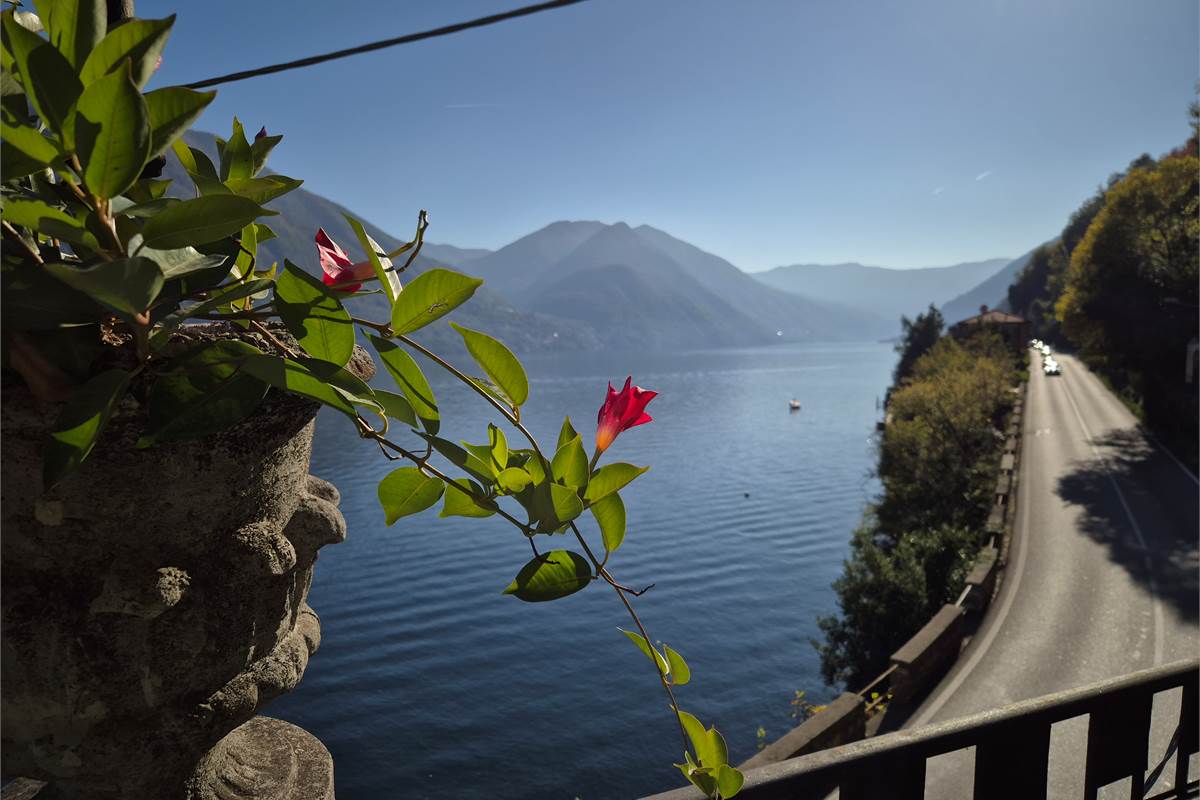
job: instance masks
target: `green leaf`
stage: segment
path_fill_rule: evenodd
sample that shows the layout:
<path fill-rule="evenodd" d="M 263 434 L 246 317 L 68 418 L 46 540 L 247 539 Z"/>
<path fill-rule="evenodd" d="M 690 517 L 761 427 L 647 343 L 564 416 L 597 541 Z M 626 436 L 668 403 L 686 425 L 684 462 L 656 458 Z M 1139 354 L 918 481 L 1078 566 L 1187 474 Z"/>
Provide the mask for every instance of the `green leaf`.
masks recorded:
<path fill-rule="evenodd" d="M 396 335 L 401 335 L 413 332 L 443 316 L 471 297 L 483 281 L 446 269 L 434 268 L 418 276 L 401 292 L 392 309 L 391 326 Z"/>
<path fill-rule="evenodd" d="M 667 660 L 670 666 L 670 672 L 672 679 L 673 685 L 684 685 L 690 682 L 690 669 L 681 655 L 668 646 L 664 644 L 663 649 Z"/>
<path fill-rule="evenodd" d="M 249 416 L 260 404 L 268 389 L 266 383 L 242 371 L 245 358 L 259 356 L 259 351 L 248 343 L 232 340 L 222 340 L 203 345 L 172 361 L 175 369 L 158 377 L 151 388 L 149 417 L 146 433 L 138 440 L 138 447 L 148 447 L 163 441 L 206 436 L 225 430 Z"/>
<path fill-rule="evenodd" d="M 233 179 L 247 179 L 252 178 L 252 162 L 249 144 L 246 138 L 242 124 L 235 115 L 233 120 L 232 134 L 221 149 L 221 166 L 219 176 L 223 182 Z"/>
<path fill-rule="evenodd" d="M 163 50 L 175 17 L 173 15 L 163 20 L 131 20 L 109 31 L 87 57 L 80 72 L 80 77 L 84 85 L 90 85 L 115 69 L 127 59 L 131 60 L 133 81 L 138 88 L 142 88 L 149 79 Z"/>
<path fill-rule="evenodd" d="M 724 738 L 714 727 L 710 727 L 707 732 L 709 743 L 709 756 L 711 761 L 704 765 L 716 770 L 721 766 L 728 765 L 728 754 L 726 744 Z"/>
<path fill-rule="evenodd" d="M 663 656 L 654 648 L 648 643 L 644 637 L 637 633 L 618 628 L 623 633 L 645 654 L 647 658 L 651 659 L 652 663 L 657 662 L 663 674 L 669 674 L 670 668 L 669 664 Z"/>
<path fill-rule="evenodd" d="M 75 392 L 61 411 L 51 431 L 44 453 L 43 484 L 46 489 L 53 487 L 87 458 L 112 415 L 132 376 L 124 370 L 110 369 L 92 378 Z"/>
<path fill-rule="evenodd" d="M 513 406 L 521 406 L 528 398 L 528 380 L 522 365 L 504 344 L 485 334 L 472 330 L 451 322 L 450 324 L 463 338 L 469 352 L 482 368 L 488 377 L 504 395 Z M 416 282 L 415 280 L 405 292 L 411 291 Z"/>
<path fill-rule="evenodd" d="M 259 204 L 264 204 L 297 188 L 304 182 L 299 179 L 295 179 L 280 175 L 269 175 L 262 177 L 230 178 L 226 183 L 226 187 L 231 193 L 250 199 Z"/>
<path fill-rule="evenodd" d="M 594 503 L 614 492 L 618 491 L 649 469 L 649 467 L 639 467 L 623 462 L 615 462 L 604 466 L 594 472 L 589 480 L 584 498 L 588 504 Z"/>
<path fill-rule="evenodd" d="M 274 136 L 265 136 L 261 138 L 255 138 L 250 145 L 252 161 L 252 175 L 257 176 L 265 166 L 269 155 L 272 150 L 284 138 L 280 135 Z"/>
<path fill-rule="evenodd" d="M 216 92 L 199 92 L 183 87 L 168 87 L 145 93 L 144 98 L 148 111 L 148 116 L 151 133 L 151 145 L 149 157 L 155 157 L 163 154 L 195 121 L 216 96 Z"/>
<path fill-rule="evenodd" d="M 712 798 L 716 795 L 717 789 L 716 779 L 707 768 L 698 768 L 692 760 L 690 753 L 685 751 L 686 764 L 674 764 L 680 770 L 688 781 L 694 785 L 708 797 Z"/>
<path fill-rule="evenodd" d="M 414 409 L 407 399 L 402 395 L 379 389 L 373 389 L 374 397 L 382 407 L 386 416 L 400 421 L 415 428 L 418 424 Z"/>
<path fill-rule="evenodd" d="M 715 775 L 717 787 L 722 800 L 728 800 L 739 793 L 744 783 L 744 775 L 737 769 L 724 763 L 716 769 Z"/>
<path fill-rule="evenodd" d="M 436 434 L 440 424 L 436 398 L 422 371 L 413 358 L 402 348 L 390 341 L 372 335 L 369 338 L 384 365 L 412 406 L 424 429 L 430 434 Z"/>
<path fill-rule="evenodd" d="M 521 569 L 515 579 L 503 590 L 502 594 L 510 594 L 526 602 L 541 602 L 555 600 L 572 594 L 584 588 L 591 582 L 592 574 L 589 562 L 579 554 L 564 550 L 554 550 L 530 561 Z"/>
<path fill-rule="evenodd" d="M 498 471 L 504 470 L 507 466 L 509 459 L 509 451 L 507 441 L 503 432 L 494 425 L 489 423 L 489 441 L 492 460 Z"/>
<path fill-rule="evenodd" d="M 497 476 L 496 480 L 498 485 L 505 491 L 511 494 L 515 494 L 524 490 L 532 481 L 531 477 L 527 471 L 519 467 L 508 467 L 500 472 Z"/>
<path fill-rule="evenodd" d="M 586 453 L 583 448 L 580 436 L 576 436 L 558 448 L 552 460 L 551 465 L 553 477 L 558 481 L 576 490 L 585 486 L 588 481 L 588 461 Z"/>
<path fill-rule="evenodd" d="M 569 416 L 566 416 L 562 425 L 556 446 L 556 448 L 560 448 L 572 439 L 579 436 L 572 425 Z"/>
<path fill-rule="evenodd" d="M 150 153 L 150 129 L 147 107 L 140 93 L 133 83 L 128 68 L 116 70 L 92 83 L 84 90 L 77 103 L 74 125 L 76 151 L 84 165 L 84 179 L 90 192 L 104 199 L 113 198 L 125 191 L 137 180 Z"/>
<path fill-rule="evenodd" d="M 18 268 L 7 268 L 0 271 L 0 322 L 6 328 L 28 331 L 34 330 L 45 331 L 64 326 L 77 326 L 98 322 L 106 311 L 92 299 L 52 277 L 41 265 L 26 264 Z"/>
<path fill-rule="evenodd" d="M 101 262 L 91 267 L 82 269 L 64 264 L 49 263 L 44 268 L 57 278 L 77 290 L 83 292 L 119 312 L 132 316 L 146 311 L 162 289 L 164 281 L 161 270 L 157 264 L 149 259 L 140 257 L 134 257 L 108 262 Z"/>
<path fill-rule="evenodd" d="M 552 482 L 549 487 L 555 515 L 560 523 L 567 523 L 578 517 L 584 510 L 583 503 L 574 489 Z"/>
<path fill-rule="evenodd" d="M 65 143 L 70 147 L 71 139 L 63 134 L 70 124 L 72 109 L 84 88 L 70 62 L 51 44 L 17 22 L 11 11 L 6 11 L 1 19 L 6 49 L 12 54 L 26 92 L 42 120 L 51 130 L 63 137 Z"/>
<path fill-rule="evenodd" d="M 437 452 L 445 457 L 458 468 L 470 473 L 481 481 L 490 484 L 495 480 L 496 471 L 491 463 L 490 452 L 487 448 L 471 445 L 466 449 L 448 440 L 439 437 L 419 434 L 428 441 Z"/>
<path fill-rule="evenodd" d="M 297 360 L 309 373 L 340 392 L 354 404 L 368 406 L 382 413 L 384 407 L 375 399 L 373 390 L 363 381 L 347 369 L 331 362 L 312 358 L 302 358 Z"/>
<path fill-rule="evenodd" d="M 354 232 L 373 267 L 377 278 L 389 299 L 389 303 L 393 303 L 402 290 L 398 275 L 392 269 L 393 265 L 383 249 L 366 231 L 362 223 L 348 214 L 343 213 L 344 217 Z"/>
<path fill-rule="evenodd" d="M 144 246 L 160 249 L 174 249 L 205 244 L 237 233 L 246 225 L 263 215 L 277 214 L 246 198 L 230 194 L 204 195 L 175 203 L 149 220 L 143 230 Z"/>
<path fill-rule="evenodd" d="M 626 509 L 618 493 L 613 492 L 590 506 L 590 510 L 597 522 L 600 529 L 603 543 L 607 551 L 611 553 L 617 550 L 622 543 L 626 530 Z"/>
<path fill-rule="evenodd" d="M 680 710 L 679 716 L 689 740 L 702 767 L 713 769 L 719 764 L 714 761 L 716 755 L 712 749 L 713 742 L 708 731 L 704 727 L 700 720 L 688 712 Z"/>
<path fill-rule="evenodd" d="M 492 501 L 483 499 L 484 491 L 479 485 L 467 478 L 459 478 L 454 481 L 458 486 L 468 489 L 475 496 L 481 498 L 478 502 L 466 493 L 457 489 L 447 487 L 445 493 L 445 500 L 443 508 L 439 515 L 441 517 L 459 516 L 477 518 L 489 517 L 495 513 L 495 505 Z"/>
<path fill-rule="evenodd" d="M 107 23 L 105 3 L 100 0 L 35 0 L 35 7 L 48 35 L 49 40 L 76 70 L 80 68 L 91 51 L 104 35 Z"/>
<path fill-rule="evenodd" d="M 357 419 L 357 414 L 353 404 L 344 394 L 313 374 L 300 363 L 290 359 L 267 355 L 256 355 L 244 360 L 243 371 L 281 390 L 314 400 L 339 411 L 352 419 Z"/>
<path fill-rule="evenodd" d="M 352 321 L 339 299 L 325 289 L 320 281 L 286 259 L 284 271 L 276 280 L 275 293 L 275 306 L 277 314 L 304 349 L 312 356 L 341 366 L 346 364 L 352 355 L 355 335 Z"/>
<path fill-rule="evenodd" d="M 90 250 L 97 251 L 101 249 L 94 235 L 81 220 L 70 216 L 60 209 L 39 200 L 6 199 L 3 204 L 3 217 L 8 223 L 36 230 L 45 235 L 65 240 L 73 244 L 80 244 Z"/>
<path fill-rule="evenodd" d="M 11 124 L 4 120 L 0 125 L 0 180 L 5 182 L 40 171 L 61 161 L 61 154 L 55 143 L 34 128 L 28 126 Z"/>
<path fill-rule="evenodd" d="M 420 512 L 433 506 L 441 497 L 445 487 L 440 479 L 424 475 L 420 470 L 414 467 L 404 467 L 392 471 L 380 483 L 378 489 L 379 500 L 385 512 L 386 525 L 390 526 L 399 518 Z"/>
<path fill-rule="evenodd" d="M 152 260 L 158 264 L 167 280 L 178 279 L 193 273 L 220 267 L 226 262 L 227 257 L 219 254 L 215 255 L 204 254 L 191 247 L 167 250 L 162 250 L 146 247 L 137 248 L 139 256 Z M 177 201 L 172 200 L 168 205 Z"/>

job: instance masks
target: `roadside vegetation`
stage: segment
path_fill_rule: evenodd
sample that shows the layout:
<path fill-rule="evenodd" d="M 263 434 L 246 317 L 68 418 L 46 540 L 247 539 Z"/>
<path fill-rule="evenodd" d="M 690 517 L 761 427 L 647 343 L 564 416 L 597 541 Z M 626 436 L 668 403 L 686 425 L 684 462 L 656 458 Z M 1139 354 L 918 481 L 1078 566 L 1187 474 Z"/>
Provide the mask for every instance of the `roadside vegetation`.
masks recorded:
<path fill-rule="evenodd" d="M 1200 290 L 1198 270 L 1200 218 L 1200 104 L 1191 106 L 1192 135 L 1185 145 L 1158 159 L 1143 154 L 1124 171 L 1114 175 L 1073 213 L 1059 238 L 1037 249 L 1007 294 L 1011 309 L 1034 323 L 1034 335 L 1064 349 L 1073 349 L 1172 450 L 1195 469 L 1197 465 L 1199 365 L 1193 364 L 1189 382 L 1188 359 L 1196 357 L 1190 347 L 1196 340 Z"/>
<path fill-rule="evenodd" d="M 941 317 L 935 308 L 906 323 L 899 364 L 910 364 L 890 394 L 887 425 L 880 438 L 878 473 L 884 490 L 853 535 L 843 574 L 834 583 L 841 613 L 818 620 L 825 642 L 817 642 L 824 681 L 853 689 L 866 684 L 888 666 L 890 655 L 919 630 L 943 604 L 955 600 L 982 544 L 1003 442 L 1001 434 L 1015 397 L 1011 389 L 1023 365 L 994 332 L 983 331 L 964 341 L 941 335 Z"/>

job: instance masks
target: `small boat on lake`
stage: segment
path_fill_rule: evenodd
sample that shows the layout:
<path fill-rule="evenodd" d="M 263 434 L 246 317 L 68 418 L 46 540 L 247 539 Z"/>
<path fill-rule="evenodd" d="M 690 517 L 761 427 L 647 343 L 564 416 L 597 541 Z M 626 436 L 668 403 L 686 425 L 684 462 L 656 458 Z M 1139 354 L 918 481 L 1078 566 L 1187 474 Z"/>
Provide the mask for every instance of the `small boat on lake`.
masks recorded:
<path fill-rule="evenodd" d="M 794 398 L 789 401 L 789 409 L 792 411 L 796 411 L 801 409 L 801 404 L 799 400 Z"/>

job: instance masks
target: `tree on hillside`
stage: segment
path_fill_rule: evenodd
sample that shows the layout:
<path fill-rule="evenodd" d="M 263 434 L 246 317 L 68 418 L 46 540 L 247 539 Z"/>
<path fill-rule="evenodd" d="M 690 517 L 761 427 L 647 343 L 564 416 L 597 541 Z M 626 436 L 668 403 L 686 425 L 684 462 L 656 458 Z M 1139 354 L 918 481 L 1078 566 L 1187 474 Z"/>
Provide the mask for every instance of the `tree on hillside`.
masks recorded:
<path fill-rule="evenodd" d="M 937 343 L 942 334 L 944 326 L 944 319 L 939 309 L 932 302 L 926 311 L 911 321 L 906 315 L 901 317 L 902 333 L 901 338 L 895 348 L 900 357 L 893 375 L 893 388 L 899 387 L 905 379 L 909 377 L 916 362 Z"/>
<path fill-rule="evenodd" d="M 1141 406 L 1149 423 L 1179 433 L 1179 443 L 1192 453 L 1196 445 L 1195 389 L 1184 384 L 1184 365 L 1188 343 L 1196 335 L 1200 247 L 1200 158 L 1184 155 L 1167 157 L 1154 168 L 1133 170 L 1108 192 L 1103 210 L 1097 215 L 1071 257 L 1064 290 L 1055 307 L 1065 332 L 1088 360 L 1120 389 L 1127 399 Z"/>

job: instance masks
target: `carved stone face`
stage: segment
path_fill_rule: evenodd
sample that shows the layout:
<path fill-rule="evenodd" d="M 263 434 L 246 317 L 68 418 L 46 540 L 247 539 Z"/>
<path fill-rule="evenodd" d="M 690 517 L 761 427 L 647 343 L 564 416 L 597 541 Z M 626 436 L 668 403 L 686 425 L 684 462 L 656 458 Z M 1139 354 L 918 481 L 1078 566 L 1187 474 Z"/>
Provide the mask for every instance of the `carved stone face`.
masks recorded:
<path fill-rule="evenodd" d="M 305 601 L 319 547 L 346 537 L 335 488 L 308 475 L 315 407 L 291 398 L 271 399 L 247 421 L 219 435 L 138 450 L 133 446 L 140 428 L 136 404 L 128 399 L 83 467 L 49 494 L 41 494 L 41 449 L 53 412 L 20 390 L 5 390 L 3 401 L 0 564 L 3 681 L 0 721 L 4 773 L 53 781 L 66 796 L 85 784 L 90 796 L 176 797 L 197 762 L 223 735 L 247 720 L 270 699 L 295 687 L 319 641 L 319 621 Z"/>

